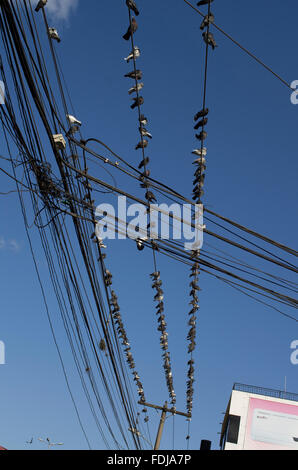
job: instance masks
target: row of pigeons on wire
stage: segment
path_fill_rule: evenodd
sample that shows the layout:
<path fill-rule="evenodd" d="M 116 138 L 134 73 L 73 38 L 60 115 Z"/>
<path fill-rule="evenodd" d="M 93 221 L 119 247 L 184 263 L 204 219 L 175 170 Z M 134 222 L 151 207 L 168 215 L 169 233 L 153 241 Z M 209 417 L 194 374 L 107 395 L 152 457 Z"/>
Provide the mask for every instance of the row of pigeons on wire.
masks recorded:
<path fill-rule="evenodd" d="M 162 354 L 163 358 L 163 368 L 164 368 L 169 395 L 173 406 L 176 404 L 176 395 L 174 390 L 172 369 L 171 364 L 170 354 L 168 350 L 168 334 L 166 330 L 167 324 L 165 320 L 164 309 L 164 293 L 162 289 L 162 281 L 160 278 L 160 272 L 156 271 L 150 275 L 153 280 L 152 288 L 156 290 L 156 294 L 154 299 L 157 303 L 156 308 L 157 309 L 156 314 L 158 317 L 158 330 L 161 334 L 160 339 L 160 345 L 163 352 Z"/>
<path fill-rule="evenodd" d="M 133 36 L 136 32 L 138 28 L 137 20 L 129 15 L 131 19 L 128 29 L 123 38 L 127 41 L 132 38 L 133 51 L 124 59 L 128 63 L 132 60 L 135 68 L 124 76 L 135 80 L 135 85 L 129 89 L 128 94 L 136 93 L 136 97 L 133 98 L 134 102 L 131 106 L 132 109 L 138 108 L 139 112 L 139 130 L 141 138 L 140 142 L 136 146 L 136 150 L 141 149 L 143 157 L 138 167 L 143 172 L 141 175 L 141 187 L 146 189 L 145 197 L 149 204 L 156 201 L 154 194 L 149 190 L 150 186 L 146 179 L 150 176 L 150 172 L 147 168 L 149 161 L 149 157 L 146 157 L 144 152 L 149 143 L 148 139 L 152 139 L 152 135 L 146 128 L 148 120 L 141 112 L 140 108 L 144 103 L 144 98 L 138 94 L 145 87 L 142 81 L 142 71 L 136 68 L 136 60 L 140 57 L 141 53 L 139 47 L 134 46 Z M 158 317 L 158 331 L 160 334 L 160 345 L 162 350 L 163 362 L 167 386 L 173 409 L 175 409 L 176 399 L 176 395 L 174 390 L 172 369 L 171 365 L 170 354 L 168 350 L 168 334 L 166 330 L 167 325 L 165 320 L 162 284 L 160 277 L 160 272 L 158 271 L 151 274 L 153 281 L 152 288 L 156 290 L 156 294 L 154 299 L 157 303 L 156 308 L 156 313 Z M 140 15 L 136 3 L 132 0 L 126 0 L 126 4 L 129 9 L 133 11 L 136 16 Z M 144 246 L 141 240 L 137 240 L 137 246 L 140 251 Z"/>
<path fill-rule="evenodd" d="M 199 309 L 199 300 L 198 296 L 199 286 L 199 262 L 197 260 L 192 267 L 190 276 L 191 280 L 190 285 L 191 289 L 190 293 L 191 301 L 190 300 L 191 309 L 189 313 L 189 320 L 188 324 L 190 328 L 188 334 L 187 339 L 189 343 L 188 348 L 188 352 L 191 358 L 188 362 L 187 383 L 187 395 L 186 404 L 188 413 L 192 415 L 194 391 L 194 364 L 193 353 L 196 347 L 196 335 L 197 313 Z M 194 127 L 196 131 L 200 130 L 200 133 L 196 134 L 196 138 L 200 141 L 201 147 L 193 150 L 193 154 L 198 157 L 193 163 L 196 165 L 195 178 L 193 182 L 194 187 L 193 192 L 193 200 L 198 203 L 201 203 L 201 198 L 204 194 L 203 188 L 205 180 L 206 162 L 207 149 L 204 146 L 204 142 L 207 137 L 207 133 L 204 129 L 208 122 L 209 109 L 205 107 L 205 102 L 203 108 L 195 115 L 194 120 L 196 123 Z M 214 50 L 217 46 L 214 37 L 209 31 L 210 24 L 214 22 L 214 16 L 210 10 L 210 3 L 214 0 L 203 0 L 197 3 L 198 6 L 208 5 L 208 12 L 201 24 L 200 29 L 205 30 L 202 35 L 204 40 L 207 45 L 207 54 L 209 45 Z M 194 252 L 194 258 L 197 258 L 197 252 Z"/>
<path fill-rule="evenodd" d="M 194 116 L 194 120 L 196 123 L 194 127 L 195 131 L 201 131 L 195 135 L 196 139 L 201 143 L 201 147 L 193 150 L 193 154 L 198 157 L 193 163 L 197 167 L 194 175 L 195 177 L 193 182 L 194 186 L 193 193 L 193 200 L 198 203 L 201 203 L 201 197 L 205 194 L 203 189 L 205 181 L 206 161 L 207 149 L 204 145 L 207 135 L 205 128 L 208 122 L 209 109 L 205 107 L 205 102 L 204 107 Z M 217 47 L 213 35 L 209 31 L 210 24 L 214 22 L 214 16 L 209 10 L 207 14 L 204 18 L 200 27 L 202 31 L 206 28 L 208 30 L 203 32 L 203 38 L 207 45 L 212 47 L 213 51 Z M 198 6 L 208 5 L 212 2 L 208 0 L 203 0 L 198 3 Z"/>
<path fill-rule="evenodd" d="M 196 333 L 197 313 L 199 309 L 199 300 L 198 295 L 199 287 L 198 283 L 199 277 L 199 263 L 195 262 L 191 269 L 191 275 L 190 273 L 191 280 L 190 285 L 191 289 L 190 293 L 191 299 L 190 303 L 191 307 L 189 314 L 189 320 L 188 324 L 190 328 L 187 339 L 189 341 L 188 352 L 190 354 L 191 358 L 188 363 L 188 370 L 187 377 L 188 375 L 187 388 L 187 412 L 191 415 L 193 406 L 193 402 L 194 390 L 193 386 L 194 382 L 194 366 L 193 353 L 196 347 Z"/>
<path fill-rule="evenodd" d="M 139 94 L 144 87 L 144 83 L 142 82 L 143 74 L 141 70 L 136 68 L 136 62 L 141 54 L 140 48 L 134 45 L 133 37 L 137 30 L 138 26 L 136 19 L 130 16 L 131 20 L 127 31 L 122 37 L 127 41 L 131 39 L 133 49 L 125 59 L 127 63 L 133 62 L 134 69 L 124 76 L 134 80 L 135 84 L 129 88 L 128 93 L 131 95 L 135 93 L 136 95 L 133 99 L 134 103 L 131 105 L 131 109 L 137 108 L 139 112 L 139 132 L 141 138 L 135 148 L 137 150 L 141 149 L 143 157 L 138 167 L 138 169 L 142 172 L 140 177 L 141 181 L 141 187 L 146 190 L 145 197 L 149 204 L 156 202 L 156 197 L 150 189 L 150 186 L 147 179 L 150 175 L 150 170 L 147 168 L 150 161 L 149 157 L 145 156 L 145 150 L 149 144 L 149 139 L 152 139 L 152 134 L 147 129 L 148 119 L 141 111 L 141 107 L 144 103 L 144 98 Z M 127 7 L 137 16 L 139 15 L 139 11 L 134 0 L 126 0 Z M 143 250 L 144 246 L 141 240 L 137 240 L 137 246 L 140 251 Z"/>

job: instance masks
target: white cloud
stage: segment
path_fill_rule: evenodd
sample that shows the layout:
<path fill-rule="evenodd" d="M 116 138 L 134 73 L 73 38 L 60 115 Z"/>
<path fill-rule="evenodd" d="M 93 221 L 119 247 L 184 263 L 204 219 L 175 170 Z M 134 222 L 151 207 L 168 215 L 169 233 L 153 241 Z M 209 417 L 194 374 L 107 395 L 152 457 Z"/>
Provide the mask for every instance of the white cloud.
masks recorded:
<path fill-rule="evenodd" d="M 9 240 L 8 245 L 10 250 L 16 252 L 18 252 L 20 250 L 20 246 L 18 242 L 15 240 Z"/>
<path fill-rule="evenodd" d="M 79 1 L 80 0 L 48 0 L 47 5 L 47 9 L 51 17 L 57 19 L 62 20 L 66 20 L 68 19 L 71 12 L 77 8 Z M 36 5 L 38 2 L 38 0 L 35 0 Z"/>
<path fill-rule="evenodd" d="M 54 17 L 61 20 L 67 20 L 72 10 L 76 10 L 79 0 L 48 0 L 47 7 L 50 14 Z"/>
<path fill-rule="evenodd" d="M 20 251 L 21 247 L 19 243 L 14 239 L 5 240 L 3 237 L 0 237 L 0 250 L 9 250 L 15 253 Z"/>

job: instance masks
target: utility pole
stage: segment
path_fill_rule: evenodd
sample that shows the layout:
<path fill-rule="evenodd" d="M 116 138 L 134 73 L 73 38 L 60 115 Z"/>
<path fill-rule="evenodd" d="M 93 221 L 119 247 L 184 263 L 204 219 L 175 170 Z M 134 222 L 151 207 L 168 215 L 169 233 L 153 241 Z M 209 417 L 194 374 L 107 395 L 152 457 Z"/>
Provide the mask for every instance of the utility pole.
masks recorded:
<path fill-rule="evenodd" d="M 175 407 L 169 408 L 168 409 L 168 404 L 166 401 L 164 406 L 162 407 L 156 405 L 148 404 L 150 403 L 139 402 L 141 405 L 152 408 L 162 411 L 160 422 L 155 443 L 154 450 L 159 450 L 160 445 L 164 427 L 165 422 L 167 413 L 171 413 L 172 415 L 176 415 L 183 416 L 189 419 L 191 418 L 191 414 L 184 413 L 176 411 Z"/>

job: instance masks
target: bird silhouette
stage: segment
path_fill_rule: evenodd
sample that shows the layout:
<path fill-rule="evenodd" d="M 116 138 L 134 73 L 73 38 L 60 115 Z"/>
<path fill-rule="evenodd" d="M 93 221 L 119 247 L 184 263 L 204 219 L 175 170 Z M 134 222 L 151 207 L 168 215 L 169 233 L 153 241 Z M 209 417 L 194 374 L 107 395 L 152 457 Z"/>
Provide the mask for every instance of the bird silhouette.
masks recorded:
<path fill-rule="evenodd" d="M 138 25 L 135 18 L 134 17 L 131 19 L 131 23 L 128 28 L 127 32 L 123 35 L 123 40 L 124 38 L 127 42 L 133 34 L 137 31 L 138 27 Z"/>
<path fill-rule="evenodd" d="M 145 157 L 144 161 L 143 159 L 142 161 L 139 165 L 138 167 L 140 170 L 143 166 L 144 167 L 149 164 L 150 160 L 149 157 Z"/>
<path fill-rule="evenodd" d="M 36 13 L 37 12 L 41 9 L 45 7 L 47 3 L 47 0 L 40 0 L 37 5 L 35 9 Z"/>
<path fill-rule="evenodd" d="M 210 14 L 205 16 L 201 24 L 200 29 L 202 30 L 206 27 L 211 23 L 214 23 L 215 19 L 214 15 L 210 12 Z"/>
<path fill-rule="evenodd" d="M 142 78 L 142 71 L 137 69 L 136 71 L 129 72 L 129 73 L 124 75 L 124 77 L 130 78 L 138 80 L 141 80 Z"/>
<path fill-rule="evenodd" d="M 201 6 L 210 4 L 215 0 L 202 0 L 198 2 L 197 5 L 197 6 Z"/>
<path fill-rule="evenodd" d="M 131 109 L 135 109 L 135 108 L 144 104 L 144 98 L 140 96 L 140 97 L 133 98 L 134 102 L 131 106 Z"/>
<path fill-rule="evenodd" d="M 196 134 L 196 138 L 201 141 L 204 141 L 207 137 L 207 133 L 206 131 L 202 131 L 200 134 Z"/>
<path fill-rule="evenodd" d="M 139 11 L 136 4 L 134 0 L 126 0 L 126 4 L 130 10 L 131 9 L 134 12 L 137 17 L 139 15 Z"/>
<path fill-rule="evenodd" d="M 198 122 L 194 127 L 195 130 L 197 130 L 201 127 L 205 127 L 203 126 L 207 125 L 208 121 L 208 118 L 204 118 Z"/>
<path fill-rule="evenodd" d="M 144 141 L 140 141 L 135 148 L 135 150 L 142 149 L 146 148 L 148 145 L 148 141 L 146 140 L 142 140 Z"/>
<path fill-rule="evenodd" d="M 210 33 L 204 32 L 202 35 L 205 42 L 207 44 L 211 46 L 213 50 L 219 46 L 216 43 L 215 39 L 212 33 Z"/>
<path fill-rule="evenodd" d="M 204 117 L 208 115 L 209 111 L 209 109 L 207 108 L 205 109 L 203 109 L 198 112 L 194 117 L 194 121 L 198 121 L 197 120 Z"/>

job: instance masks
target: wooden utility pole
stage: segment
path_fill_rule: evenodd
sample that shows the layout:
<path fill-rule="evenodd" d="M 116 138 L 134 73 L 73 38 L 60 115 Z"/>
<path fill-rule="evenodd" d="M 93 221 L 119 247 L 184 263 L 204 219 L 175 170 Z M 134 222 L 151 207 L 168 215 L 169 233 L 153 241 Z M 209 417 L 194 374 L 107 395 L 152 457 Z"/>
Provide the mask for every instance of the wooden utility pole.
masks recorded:
<path fill-rule="evenodd" d="M 177 411 L 174 407 L 170 408 L 168 408 L 168 404 L 166 401 L 164 406 L 162 407 L 156 405 L 148 404 L 150 403 L 139 402 L 139 404 L 140 404 L 147 407 L 153 408 L 157 410 L 161 410 L 162 412 L 159 426 L 155 443 L 154 450 L 159 450 L 160 445 L 162 436 L 167 413 L 171 413 L 172 415 L 176 415 L 183 416 L 189 419 L 191 418 L 191 414 L 184 413 Z"/>

